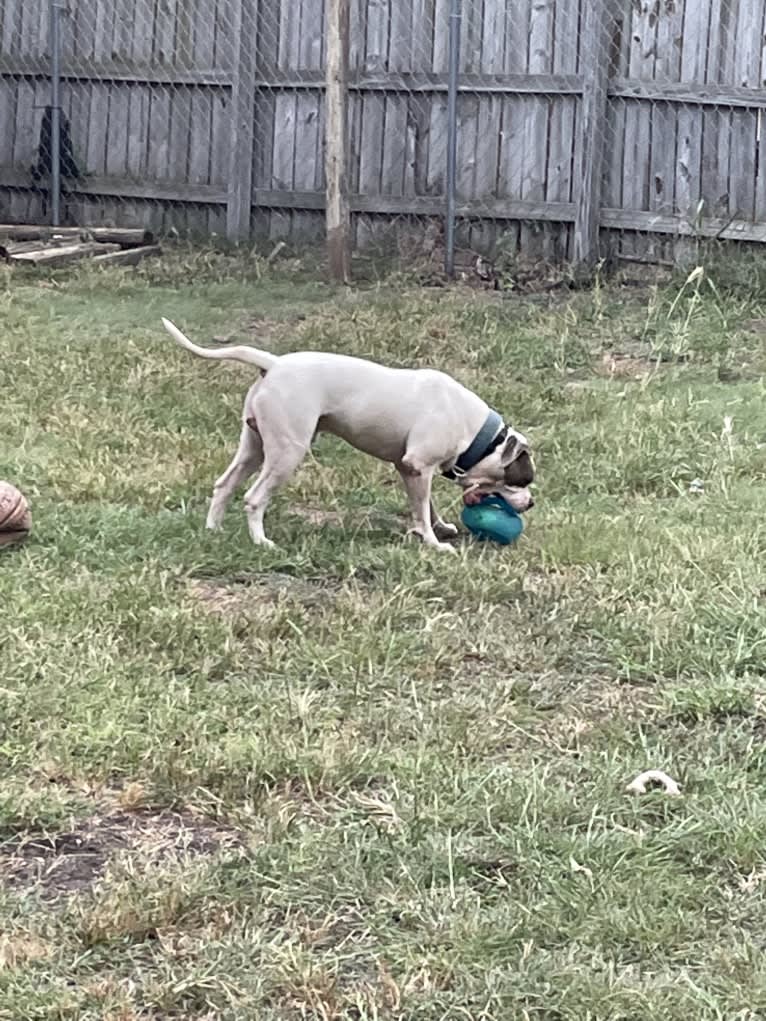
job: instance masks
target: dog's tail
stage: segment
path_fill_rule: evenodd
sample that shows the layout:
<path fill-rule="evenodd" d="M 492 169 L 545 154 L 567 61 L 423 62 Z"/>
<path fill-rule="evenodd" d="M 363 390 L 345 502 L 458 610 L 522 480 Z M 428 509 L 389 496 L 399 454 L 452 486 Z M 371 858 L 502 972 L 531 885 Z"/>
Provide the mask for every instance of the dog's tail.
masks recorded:
<path fill-rule="evenodd" d="M 235 361 L 256 366 L 265 372 L 276 364 L 279 356 L 247 346 L 233 346 L 216 349 L 204 348 L 196 345 L 171 322 L 163 317 L 162 322 L 165 328 L 178 344 L 198 356 L 209 359 Z"/>

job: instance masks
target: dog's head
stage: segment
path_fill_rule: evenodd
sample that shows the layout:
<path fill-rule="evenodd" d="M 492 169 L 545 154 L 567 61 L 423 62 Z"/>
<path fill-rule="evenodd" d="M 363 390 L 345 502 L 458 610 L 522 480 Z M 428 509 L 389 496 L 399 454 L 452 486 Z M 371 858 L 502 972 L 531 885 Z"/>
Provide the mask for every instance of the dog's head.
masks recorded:
<path fill-rule="evenodd" d="M 490 493 L 498 493 L 520 514 L 534 507 L 534 500 L 529 488 L 534 481 L 535 471 L 527 440 L 521 433 L 509 428 L 505 439 L 495 450 L 460 477 L 460 484 L 467 490 Z"/>

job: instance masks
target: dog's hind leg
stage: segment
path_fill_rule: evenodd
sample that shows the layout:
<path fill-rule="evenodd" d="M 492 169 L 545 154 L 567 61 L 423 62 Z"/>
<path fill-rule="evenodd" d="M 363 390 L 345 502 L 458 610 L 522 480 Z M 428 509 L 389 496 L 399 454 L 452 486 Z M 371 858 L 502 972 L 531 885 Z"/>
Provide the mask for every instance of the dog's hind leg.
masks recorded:
<path fill-rule="evenodd" d="M 264 515 L 271 497 L 276 490 L 290 479 L 300 464 L 309 448 L 307 446 L 302 449 L 295 448 L 280 451 L 277 456 L 266 454 L 261 473 L 245 495 L 245 504 L 250 534 L 254 543 L 262 545 L 273 546 L 273 542 L 266 537 L 264 530 Z"/>
<path fill-rule="evenodd" d="M 275 545 L 266 536 L 264 530 L 264 515 L 271 497 L 275 491 L 292 477 L 310 448 L 319 417 L 306 407 L 301 415 L 285 421 L 282 405 L 265 396 L 260 397 L 255 410 L 257 415 L 264 454 L 262 469 L 259 476 L 245 495 L 245 505 L 251 538 L 257 544 L 271 546 Z"/>
<path fill-rule="evenodd" d="M 263 462 L 263 445 L 259 433 L 251 426 L 245 423 L 242 428 L 238 449 L 228 468 L 216 481 L 207 517 L 206 528 L 213 530 L 220 528 L 226 508 L 236 488 L 259 469 Z"/>

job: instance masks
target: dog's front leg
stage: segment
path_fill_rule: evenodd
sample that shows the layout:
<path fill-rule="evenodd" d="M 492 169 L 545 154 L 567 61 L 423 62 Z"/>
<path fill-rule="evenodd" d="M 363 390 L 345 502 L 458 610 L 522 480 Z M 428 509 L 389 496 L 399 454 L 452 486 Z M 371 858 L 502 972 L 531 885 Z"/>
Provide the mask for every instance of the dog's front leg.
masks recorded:
<path fill-rule="evenodd" d="M 458 529 L 454 524 L 444 521 L 439 514 L 435 507 L 432 499 L 430 502 L 430 516 L 433 530 L 439 540 L 453 537 L 458 534 Z"/>
<path fill-rule="evenodd" d="M 433 469 L 419 469 L 405 459 L 397 467 L 407 493 L 413 520 L 413 526 L 409 532 L 419 535 L 425 544 L 438 549 L 455 553 L 456 551 L 451 545 L 440 541 L 434 531 L 432 520 L 432 505 L 430 500 Z"/>

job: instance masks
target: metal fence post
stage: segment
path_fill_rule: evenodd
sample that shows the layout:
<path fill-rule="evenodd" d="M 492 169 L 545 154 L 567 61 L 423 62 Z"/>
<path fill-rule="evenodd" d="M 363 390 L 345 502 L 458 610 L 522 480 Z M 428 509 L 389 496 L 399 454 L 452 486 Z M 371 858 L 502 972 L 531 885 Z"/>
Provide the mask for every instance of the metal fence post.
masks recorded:
<path fill-rule="evenodd" d="M 445 246 L 445 272 L 448 277 L 454 276 L 456 177 L 457 137 L 457 103 L 459 67 L 461 18 L 461 0 L 451 0 L 449 23 L 449 61 L 447 130 L 446 207 Z"/>
<path fill-rule="evenodd" d="M 60 15 L 62 8 L 60 0 L 49 0 L 51 66 L 51 147 L 50 158 L 51 162 L 50 183 L 51 205 L 51 222 L 54 227 L 60 225 L 61 215 L 60 207 L 61 191 L 61 163 L 60 152 L 61 130 L 61 91 L 60 62 L 61 58 Z"/>

